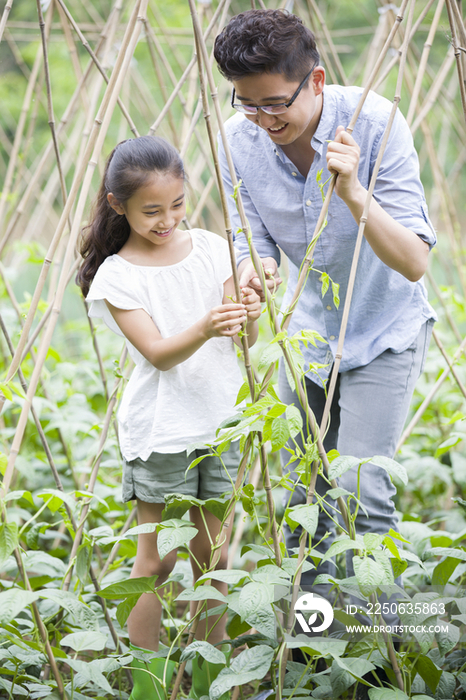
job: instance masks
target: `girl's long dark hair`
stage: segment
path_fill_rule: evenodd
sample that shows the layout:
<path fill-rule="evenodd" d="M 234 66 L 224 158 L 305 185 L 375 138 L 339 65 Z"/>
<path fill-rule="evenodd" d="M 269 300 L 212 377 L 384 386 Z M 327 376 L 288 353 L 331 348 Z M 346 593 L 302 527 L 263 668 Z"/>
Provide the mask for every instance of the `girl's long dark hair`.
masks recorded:
<path fill-rule="evenodd" d="M 141 186 L 144 186 L 150 174 L 157 173 L 183 178 L 185 173 L 182 162 L 177 150 L 161 137 L 144 136 L 124 141 L 117 145 L 108 158 L 102 182 L 91 212 L 90 223 L 83 228 L 80 252 L 84 260 L 77 274 L 76 281 L 85 296 L 87 296 L 90 285 L 99 267 L 107 257 L 118 252 L 127 241 L 131 230 L 125 216 L 117 214 L 108 203 L 107 196 L 110 192 L 122 204 L 129 200 Z"/>

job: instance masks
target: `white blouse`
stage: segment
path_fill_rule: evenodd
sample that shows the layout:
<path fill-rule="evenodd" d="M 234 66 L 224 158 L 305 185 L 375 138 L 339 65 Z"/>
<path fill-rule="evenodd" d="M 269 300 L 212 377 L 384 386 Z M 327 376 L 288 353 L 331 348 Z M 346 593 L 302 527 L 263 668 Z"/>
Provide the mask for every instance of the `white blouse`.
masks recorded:
<path fill-rule="evenodd" d="M 181 452 L 194 442 L 211 442 L 220 423 L 233 414 L 238 391 L 243 381 L 237 362 L 235 346 L 231 338 L 218 337 L 210 339 L 187 360 L 166 371 L 158 370 L 126 339 L 128 350 L 136 365 L 124 393 L 118 413 L 120 447 L 125 460 L 139 458 L 146 461 L 152 452 L 167 453 Z M 87 299 L 90 304 L 89 316 L 103 319 L 107 326 L 118 335 L 123 335 L 105 303 L 105 299 L 118 308 L 127 310 L 142 308 L 150 315 L 163 337 L 169 337 L 184 331 L 198 321 L 212 308 L 222 303 L 224 283 L 232 274 L 228 245 L 220 236 L 201 229 L 192 229 L 190 233 L 192 240 L 192 250 L 185 259 L 172 265 L 159 267 L 134 265 L 116 254 L 109 257 L 100 266 L 92 283 Z"/>

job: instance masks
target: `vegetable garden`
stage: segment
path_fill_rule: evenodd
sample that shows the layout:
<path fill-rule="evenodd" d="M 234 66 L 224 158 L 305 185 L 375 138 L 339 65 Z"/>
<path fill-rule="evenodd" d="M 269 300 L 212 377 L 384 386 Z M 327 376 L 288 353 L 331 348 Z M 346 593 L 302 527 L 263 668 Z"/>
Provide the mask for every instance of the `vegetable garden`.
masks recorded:
<path fill-rule="evenodd" d="M 294 490 L 280 469 L 279 450 L 304 430 L 298 408 L 282 404 L 274 387 L 280 358 L 304 403 L 302 345 L 317 340 L 312 328 L 290 337 L 286 331 L 294 306 L 280 310 L 281 288 L 269 295 L 260 322 L 260 338 L 251 353 L 243 337 L 244 384 L 238 397 L 238 411 L 223 427 L 213 448 L 220 456 L 233 439 L 241 439 L 241 474 L 249 473 L 245 487 L 239 477 L 233 498 L 208 501 L 169 496 L 162 525 L 158 525 L 160 555 L 179 547 L 179 559 L 165 594 L 161 656 L 179 662 L 176 678 L 167 690 L 167 698 L 189 697 L 191 663 L 195 654 L 226 665 L 210 689 L 211 700 L 230 692 L 232 698 L 355 698 L 365 685 L 371 700 L 466 698 L 466 500 L 465 411 L 466 255 L 463 235 L 466 146 L 466 34 L 462 4 L 456 0 L 402 0 L 400 7 L 380 1 L 322 3 L 317 1 L 175 0 L 164 4 L 151 0 L 7 0 L 0 18 L 1 99 L 0 306 L 2 521 L 0 525 L 0 696 L 7 698 L 127 698 L 132 690 L 126 619 L 142 593 L 158 594 L 155 579 L 129 579 L 138 534 L 155 530 L 152 525 L 137 526 L 135 507 L 121 502 L 121 458 L 118 447 L 116 409 L 132 367 L 126 352 L 103 326 L 94 327 L 74 279 L 80 260 L 75 248 L 110 149 L 120 140 L 147 133 L 162 135 L 175 145 L 185 161 L 189 183 L 186 227 L 204 227 L 228 238 L 250 234 L 244 215 L 240 232 L 232 231 L 216 164 L 216 134 L 230 114 L 230 87 L 217 71 L 211 54 L 213 39 L 232 15 L 252 7 L 283 7 L 298 14 L 315 33 L 329 82 L 366 87 L 380 92 L 405 114 L 417 147 L 429 211 L 440 241 L 432 252 L 426 283 L 439 320 L 395 460 L 372 456 L 396 483 L 401 534 L 359 536 L 354 527 L 354 496 L 338 488 L 337 477 L 355 465 L 355 458 L 324 451 L 318 425 L 307 411 L 314 438 L 293 451 L 309 493 L 306 505 L 282 508 L 282 489 Z M 329 551 L 337 562 L 337 576 L 324 581 L 333 591 L 335 625 L 318 636 L 307 637 L 295 628 L 294 611 L 302 570 L 318 562 L 318 552 L 308 549 L 320 508 L 341 512 L 346 524 Z M 415 630 L 395 646 L 384 632 L 352 634 L 345 627 L 354 623 L 347 596 L 356 582 L 345 579 L 345 551 L 355 550 L 355 575 L 365 605 L 374 610 L 374 624 L 380 624 L 375 595 L 402 573 L 406 591 L 400 620 Z M 194 589 L 190 576 L 187 547 L 194 533 L 186 514 L 193 503 L 218 516 L 233 532 L 228 571 L 214 571 L 219 542 L 212 542 L 212 567 Z M 207 599 L 216 596 L 219 610 L 228 615 L 230 658 L 207 641 L 193 639 Z M 322 183 L 322 214 L 301 270 L 300 286 L 313 270 L 313 246 L 325 232 L 326 209 L 333 190 L 333 181 Z M 283 523 L 304 528 L 298 552 L 285 551 Z M 332 489 L 329 502 L 319 499 L 312 488 L 318 471 L 327 475 Z M 322 276 L 322 292 L 338 303 L 338 281 Z M 382 688 L 371 672 L 385 671 L 392 687 Z M 227 597 L 212 588 L 212 579 L 229 583 Z M 303 650 L 301 662 L 292 659 L 292 649 Z M 197 601 L 197 613 L 189 616 L 189 602 Z M 241 183 L 235 196 L 241 216 Z M 343 318 L 352 313 L 348 294 Z M 251 259 L 258 257 L 250 240 Z"/>

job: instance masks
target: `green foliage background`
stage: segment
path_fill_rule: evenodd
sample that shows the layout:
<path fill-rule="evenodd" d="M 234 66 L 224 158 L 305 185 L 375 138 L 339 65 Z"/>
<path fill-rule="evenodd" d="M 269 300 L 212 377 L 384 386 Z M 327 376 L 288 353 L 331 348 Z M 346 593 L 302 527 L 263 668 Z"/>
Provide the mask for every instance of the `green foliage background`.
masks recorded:
<path fill-rule="evenodd" d="M 138 593 L 127 581 L 136 550 L 135 534 L 116 540 L 132 515 L 132 506 L 121 502 L 121 462 L 115 430 L 109 430 L 93 495 L 85 496 L 108 404 L 82 299 L 72 283 L 68 289 L 34 404 L 52 453 L 65 494 L 58 492 L 34 422 L 30 416 L 9 495 L 2 505 L 6 519 L 0 527 L 0 697 L 59 697 L 30 603 L 36 601 L 68 692 L 72 697 L 128 697 L 128 680 L 124 670 L 129 663 L 124 611 L 129 597 Z M 416 592 L 435 583 L 443 587 L 436 597 L 446 600 L 451 629 L 447 639 L 414 637 L 403 645 L 399 658 L 409 695 L 372 693 L 371 700 L 411 697 L 464 698 L 466 685 L 464 638 L 465 514 L 466 477 L 464 396 L 451 374 L 432 400 L 397 457 L 408 477 L 407 483 L 395 478 L 401 532 L 407 543 L 396 541 L 407 587 Z M 439 313 L 438 336 L 451 358 L 466 330 L 466 315 L 463 280 L 464 169 L 462 165 L 464 122 L 453 70 L 449 75 L 450 112 L 440 98 L 429 116 L 429 127 L 443 165 L 455 245 L 447 232 L 446 217 L 422 130 L 415 134 L 423 180 L 440 241 L 432 256 L 431 269 L 438 288 L 429 283 L 430 298 Z M 262 633 L 249 639 L 244 675 L 235 667 L 232 675 L 244 698 L 275 684 L 274 667 L 268 672 L 276 651 L 264 626 L 234 602 L 246 586 L 256 585 L 269 618 L 277 613 L 266 592 L 292 574 L 294 561 L 285 558 L 281 569 L 274 564 L 263 484 L 246 487 L 236 505 L 236 523 L 245 523 L 240 549 L 235 554 L 228 607 L 230 636 L 238 647 L 251 626 Z M 390 671 L 383 639 L 353 641 L 337 635 L 308 649 L 310 663 L 301 681 L 298 667 L 289 666 L 287 697 L 300 684 L 306 691 L 295 690 L 293 697 L 354 697 L 355 684 L 373 663 Z M 15 0 L 7 25 L 23 64 L 18 64 L 5 37 L 0 46 L 0 128 L 0 170 L 4 179 L 22 108 L 27 80 L 40 45 L 35 4 L 29 0 Z M 38 231 L 25 242 L 21 234 L 33 216 L 37 200 L 28 209 L 5 252 L 1 275 L 19 304 L 19 316 L 4 283 L 1 288 L 1 316 L 12 342 L 16 346 L 50 238 L 63 203 L 57 190 Z M 357 84 L 361 83 L 367 49 L 380 19 L 379 5 L 371 0 L 356 2 L 319 3 L 347 73 Z M 138 130 L 145 134 L 164 105 L 144 41 L 139 42 L 132 65 L 144 89 L 122 90 Z M 176 40 L 176 55 L 161 37 L 168 61 L 178 78 L 192 54 L 191 20 L 186 0 L 154 5 Z M 77 84 L 68 50 L 59 25 L 52 27 L 49 54 L 54 112 L 59 121 Z M 166 603 L 163 641 L 167 646 L 187 622 L 185 602 L 175 600 L 184 590 L 184 601 L 193 596 L 187 550 L 182 547 Z M 33 99 L 38 99 L 36 119 L 29 115 L 30 139 L 21 143 L 19 162 L 32 172 L 50 136 L 44 90 Z M 8 397 L 1 415 L 2 447 L 0 466 L 4 466 L 25 397 L 17 378 L 5 388 Z M 119 367 L 120 349 L 109 331 L 101 327 L 95 331 L 109 390 L 128 367 Z M 447 364 L 433 342 L 424 373 L 417 385 L 411 417 L 429 394 Z M 80 27 L 90 27 L 109 14 L 112 3 L 94 0 L 89 6 L 74 0 L 67 4 Z M 197 150 L 192 143 L 187 147 L 186 164 L 191 183 L 190 217 L 210 174 L 196 168 Z M 445 10 L 428 60 L 434 76 L 441 66 L 451 38 Z M 283 520 L 278 453 L 279 438 L 267 443 L 277 522 Z M 121 642 L 117 650 L 89 574 L 90 563 L 107 592 L 106 608 Z M 198 219 L 203 226 L 222 232 L 216 188 Z M 91 502 L 82 543 L 73 562 L 69 556 L 75 533 L 68 513 L 78 521 L 87 502 Z M 273 335 L 264 316 L 253 358 L 256 367 L 270 350 Z M 28 180 L 24 171 L 14 181 L 3 224 L 7 226 Z M 105 143 L 105 156 L 118 140 L 131 136 L 118 114 L 112 122 Z M 414 42 L 414 58 L 421 53 L 434 12 L 431 8 Z M 387 543 L 359 543 L 367 561 L 386 549 Z M 271 403 L 254 414 L 262 428 L 278 403 L 270 391 Z M 28 592 L 13 552 L 18 545 L 33 592 Z M 216 73 L 225 118 L 229 117 L 228 87 Z M 0 341 L 0 357 L 6 374 L 10 353 L 4 335 Z M 183 131 L 183 114 L 177 103 L 171 114 L 176 131 Z M 383 85 L 383 93 L 392 99 L 396 77 L 393 71 Z M 21 364 L 27 382 L 32 375 L 33 362 L 30 353 Z M 69 566 L 75 566 L 70 591 L 61 590 Z M 455 365 L 458 378 L 465 385 L 464 354 Z M 232 14 L 249 8 L 251 3 L 241 0 L 231 3 Z M 404 86 L 400 107 L 406 114 L 410 95 Z M 158 132 L 171 140 L 172 133 L 166 119 Z M 78 42 L 77 52 L 82 69 L 88 56 Z M 46 293 L 40 307 L 39 320 L 51 302 Z M 340 576 L 344 577 L 344 554 L 337 556 Z M 416 58 L 408 66 L 408 77 L 415 78 Z M 102 157 L 94 179 L 94 192 L 102 170 Z M 160 26 L 151 9 L 148 16 L 154 28 Z M 70 188 L 74 171 L 71 166 L 65 179 Z M 89 28 L 89 42 L 94 45 L 98 35 Z M 123 25 L 132 4 L 124 3 Z M 319 676 L 322 658 L 328 671 Z M 305 17 L 304 6 L 298 3 L 297 11 Z M 424 98 L 431 78 L 425 77 Z M 180 697 L 188 692 L 189 683 L 183 686 Z M 365 30 L 350 36 L 352 28 Z"/>

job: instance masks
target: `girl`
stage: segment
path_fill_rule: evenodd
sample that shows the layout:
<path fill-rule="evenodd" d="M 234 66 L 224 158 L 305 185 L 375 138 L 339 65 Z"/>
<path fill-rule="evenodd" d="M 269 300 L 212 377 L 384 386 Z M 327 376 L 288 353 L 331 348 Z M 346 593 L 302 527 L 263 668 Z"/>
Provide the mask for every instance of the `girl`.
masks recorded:
<path fill-rule="evenodd" d="M 162 138 L 146 136 L 121 142 L 110 155 L 81 251 L 84 261 L 78 274 L 78 282 L 90 305 L 89 315 L 102 318 L 115 333 L 124 336 L 135 367 L 123 397 L 118 415 L 120 448 L 123 456 L 123 501 L 137 500 L 138 524 L 160 522 L 166 494 L 176 492 L 208 500 L 231 490 L 231 479 L 235 479 L 239 461 L 226 457 L 227 475 L 216 457 L 206 458 L 184 476 L 191 461 L 206 450 L 187 455 L 186 448 L 193 443 L 213 441 L 218 424 L 231 414 L 242 381 L 232 340 L 239 344 L 238 334 L 245 322 L 250 345 L 257 339 L 257 322 L 261 309 L 258 295 L 251 289 L 245 289 L 240 303 L 231 302 L 234 288 L 227 243 L 217 235 L 200 229 L 188 231 L 177 228 L 185 216 L 184 167 L 176 150 Z M 157 651 L 162 609 L 156 594 L 143 594 L 127 620 L 131 644 L 145 650 Z M 176 550 L 159 560 L 156 532 L 139 536 L 137 554 L 130 577 L 158 576 L 158 587 L 169 576 L 176 562 Z M 208 565 L 211 557 L 211 545 L 220 531 L 220 521 L 208 512 L 204 514 L 209 533 L 197 508 L 191 508 L 190 517 L 199 533 L 190 543 L 194 581 L 203 573 L 198 566 Z M 209 686 L 221 667 L 193 662 L 192 699 L 209 694 Z M 155 694 L 151 676 L 142 669 L 147 667 L 134 659 L 132 700 L 146 700 Z M 211 632 L 204 621 L 199 624 L 197 635 L 215 644 L 224 638 L 225 621 L 210 618 Z M 162 679 L 165 659 L 154 659 L 148 666 L 156 678 Z M 216 568 L 226 568 L 229 535 Z M 173 662 L 168 662 L 165 682 L 173 672 Z M 156 684 L 160 698 L 166 697 L 160 683 Z M 213 584 L 226 594 L 225 584 Z"/>

